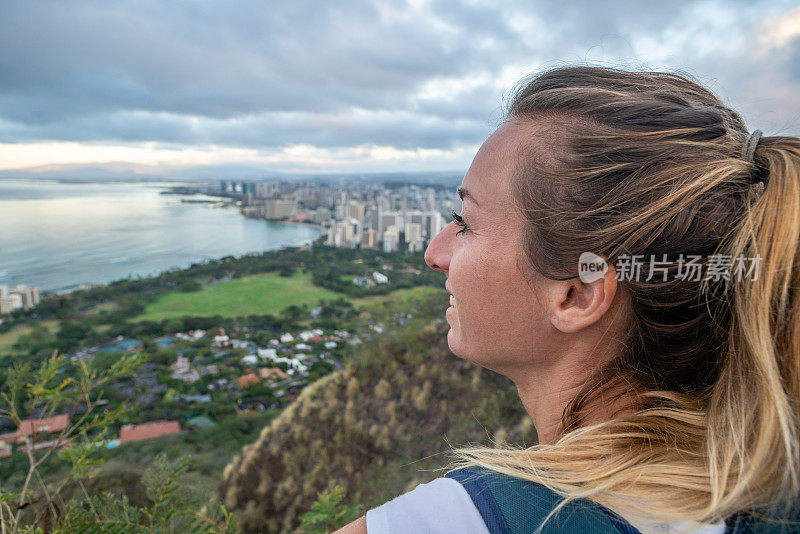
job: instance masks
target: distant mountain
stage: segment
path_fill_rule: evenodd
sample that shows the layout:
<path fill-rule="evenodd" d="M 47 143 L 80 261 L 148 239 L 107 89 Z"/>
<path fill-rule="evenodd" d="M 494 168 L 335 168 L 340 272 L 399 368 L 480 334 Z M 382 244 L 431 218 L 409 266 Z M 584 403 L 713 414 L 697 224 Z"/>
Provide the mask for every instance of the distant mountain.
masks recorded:
<path fill-rule="evenodd" d="M 259 440 L 245 448 L 226 468 L 220 494 L 228 508 L 239 511 L 245 532 L 292 532 L 320 492 L 339 484 L 345 488 L 347 502 L 364 504 L 367 510 L 440 475 L 439 469 L 447 464 L 448 443 L 456 446 L 471 443 L 490 444 L 490 438 L 532 444 L 536 434 L 510 380 L 455 357 L 448 349 L 446 341 L 447 326 L 439 319 L 437 324 L 411 326 L 373 346 L 368 347 L 342 371 L 332 374 L 307 387 L 293 404 L 263 431 Z"/>
<path fill-rule="evenodd" d="M 10 170 L 0 170 L 0 179 L 52 179 L 78 181 L 202 181 L 229 180 L 259 181 L 276 179 L 291 180 L 302 180 L 311 179 L 328 182 L 341 181 L 349 182 L 354 181 L 378 183 L 389 182 L 398 182 L 455 186 L 459 184 L 464 173 L 456 171 L 448 172 L 395 172 L 373 173 L 293 173 L 269 171 L 260 164 L 241 164 L 186 166 L 144 165 L 125 162 L 110 162 L 94 164 L 57 164 Z"/>

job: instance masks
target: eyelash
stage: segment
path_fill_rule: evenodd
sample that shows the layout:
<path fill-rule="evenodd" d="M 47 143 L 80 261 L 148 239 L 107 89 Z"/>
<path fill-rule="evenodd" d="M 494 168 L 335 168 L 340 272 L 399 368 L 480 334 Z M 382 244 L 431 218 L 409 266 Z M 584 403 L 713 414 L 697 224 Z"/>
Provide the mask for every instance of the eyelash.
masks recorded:
<path fill-rule="evenodd" d="M 456 236 L 462 233 L 469 231 L 469 228 L 461 216 L 457 214 L 453 209 L 452 212 L 452 216 L 457 226 L 459 226 L 461 229 L 456 232 Z"/>

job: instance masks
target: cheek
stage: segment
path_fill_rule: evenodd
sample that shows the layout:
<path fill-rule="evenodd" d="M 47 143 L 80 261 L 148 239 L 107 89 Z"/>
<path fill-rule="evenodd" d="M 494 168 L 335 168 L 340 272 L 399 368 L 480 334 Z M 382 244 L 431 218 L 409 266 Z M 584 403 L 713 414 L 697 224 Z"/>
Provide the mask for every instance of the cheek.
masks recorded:
<path fill-rule="evenodd" d="M 514 266 L 505 261 L 497 261 L 504 258 L 502 250 L 493 250 L 479 255 L 471 267 L 471 274 L 464 289 L 465 303 L 468 307 L 469 315 L 482 323 L 482 329 L 488 328 L 495 329 L 501 328 L 509 323 L 511 316 L 520 314 L 517 308 L 520 304 L 519 285 L 521 281 L 516 272 Z"/>
<path fill-rule="evenodd" d="M 466 330 L 466 335 L 473 335 L 480 340 L 482 344 L 506 351 L 510 348 L 526 345 L 538 338 L 542 330 L 543 313 L 542 306 L 536 296 L 534 287 L 528 283 L 514 261 L 511 253 L 495 250 L 486 257 L 479 257 L 480 261 L 475 263 L 471 286 L 466 287 L 462 322 Z M 501 263 L 496 260 L 503 257 Z M 489 257 L 495 261 L 489 262 Z"/>

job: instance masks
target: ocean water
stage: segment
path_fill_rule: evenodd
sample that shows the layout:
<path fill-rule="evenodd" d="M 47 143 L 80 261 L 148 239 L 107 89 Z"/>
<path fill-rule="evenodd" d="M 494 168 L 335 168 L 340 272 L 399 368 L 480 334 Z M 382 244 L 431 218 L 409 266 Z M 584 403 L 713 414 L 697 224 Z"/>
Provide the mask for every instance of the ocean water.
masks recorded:
<path fill-rule="evenodd" d="M 306 244 L 321 236 L 322 230 L 312 226 L 282 223 L 246 218 L 235 208 L 214 208 L 202 203 L 182 203 L 181 198 L 201 198 L 158 194 L 173 184 L 143 183 L 61 183 L 56 181 L 25 179 L 21 180 L 0 180 L 0 285 L 13 286 L 20 283 L 37 286 L 43 291 L 54 291 L 73 288 L 82 283 L 103 283 L 130 276 L 155 274 L 173 267 L 186 267 L 199 261 Z"/>

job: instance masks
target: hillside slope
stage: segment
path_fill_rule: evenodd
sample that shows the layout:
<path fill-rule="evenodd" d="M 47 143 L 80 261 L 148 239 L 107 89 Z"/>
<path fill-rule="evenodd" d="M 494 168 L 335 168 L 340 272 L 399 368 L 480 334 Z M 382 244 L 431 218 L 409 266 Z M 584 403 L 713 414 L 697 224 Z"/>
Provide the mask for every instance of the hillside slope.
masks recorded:
<path fill-rule="evenodd" d="M 535 433 L 510 380 L 455 357 L 449 350 L 446 341 L 447 325 L 441 319 L 426 323 L 420 321 L 361 349 L 361 354 L 344 369 L 309 386 L 290 407 L 263 430 L 258 441 L 248 446 L 227 466 L 220 492 L 227 508 L 240 512 L 245 532 L 292 532 L 320 492 L 339 484 L 345 488 L 348 502 L 365 504 L 367 510 L 442 474 L 438 469 L 447 465 L 449 446 L 506 441 L 530 444 L 535 442 Z"/>

